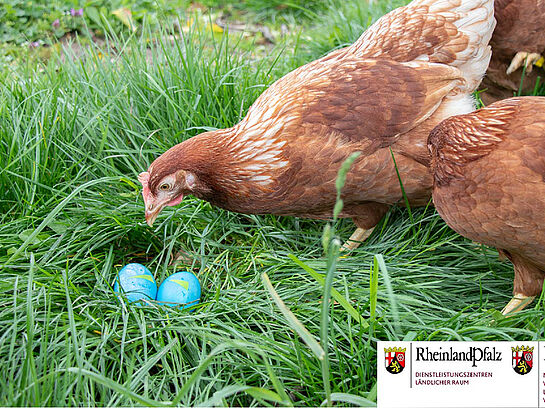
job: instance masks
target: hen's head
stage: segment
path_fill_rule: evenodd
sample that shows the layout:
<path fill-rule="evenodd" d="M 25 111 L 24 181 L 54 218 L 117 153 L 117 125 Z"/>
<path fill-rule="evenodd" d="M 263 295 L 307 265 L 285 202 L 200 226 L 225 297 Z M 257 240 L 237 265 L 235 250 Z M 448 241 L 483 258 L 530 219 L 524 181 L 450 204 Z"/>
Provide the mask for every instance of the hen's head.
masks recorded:
<path fill-rule="evenodd" d="M 192 169 L 191 156 L 184 154 L 181 144 L 172 148 L 156 159 L 150 166 L 147 172 L 143 172 L 139 174 L 138 179 L 143 187 L 142 193 L 145 205 L 145 217 L 148 225 L 152 226 L 158 215 L 165 206 L 174 206 L 179 204 L 183 199 L 185 195 L 198 193 L 203 187 L 196 173 Z"/>
<path fill-rule="evenodd" d="M 138 179 L 143 187 L 142 193 L 145 205 L 145 217 L 149 226 L 152 226 L 158 215 L 165 206 L 173 206 L 177 205 L 183 200 L 184 196 L 193 192 L 196 184 L 196 176 L 191 172 L 184 170 L 178 170 L 168 173 L 155 172 L 153 166 L 150 166 L 149 170 L 139 174 Z"/>

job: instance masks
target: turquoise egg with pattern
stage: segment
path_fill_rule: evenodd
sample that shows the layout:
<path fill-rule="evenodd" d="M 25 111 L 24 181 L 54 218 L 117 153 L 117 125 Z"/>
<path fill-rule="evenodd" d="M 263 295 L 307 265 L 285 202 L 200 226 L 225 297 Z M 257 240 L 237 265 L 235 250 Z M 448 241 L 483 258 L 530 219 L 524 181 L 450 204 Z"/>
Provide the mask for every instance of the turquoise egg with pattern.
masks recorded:
<path fill-rule="evenodd" d="M 125 296 L 129 303 L 138 302 L 143 303 L 142 300 L 154 300 L 157 295 L 157 284 L 151 272 L 143 265 L 136 263 L 131 263 L 122 268 L 119 272 L 114 285 L 114 291 Z"/>
<path fill-rule="evenodd" d="M 159 287 L 157 294 L 157 301 L 165 303 L 167 305 L 182 309 L 194 306 L 199 303 L 201 295 L 201 286 L 197 277 L 192 273 L 183 271 L 176 273 L 166 278 Z"/>

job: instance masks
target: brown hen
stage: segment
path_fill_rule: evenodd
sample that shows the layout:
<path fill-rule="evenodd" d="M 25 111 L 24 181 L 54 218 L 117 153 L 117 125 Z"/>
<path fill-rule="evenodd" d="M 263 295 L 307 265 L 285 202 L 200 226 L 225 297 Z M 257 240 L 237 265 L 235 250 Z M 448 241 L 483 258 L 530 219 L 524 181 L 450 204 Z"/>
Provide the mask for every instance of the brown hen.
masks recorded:
<path fill-rule="evenodd" d="M 514 297 L 503 310 L 504 314 L 520 309 L 541 292 L 545 274 L 545 97 L 519 97 L 497 102 L 476 112 L 450 118 L 444 121 L 431 132 L 428 143 L 431 155 L 431 168 L 434 178 L 433 201 L 438 212 L 450 227 L 462 235 L 478 242 L 495 247 L 513 263 L 515 272 L 514 283 Z"/>
<path fill-rule="evenodd" d="M 519 90 L 524 94 L 531 94 L 535 88 L 537 79 L 541 77 L 541 84 L 545 76 L 545 71 L 541 68 L 543 63 L 542 55 L 545 50 L 545 31 L 544 27 L 545 15 L 545 0 L 495 0 L 495 16 L 497 24 L 490 43 L 492 50 L 492 56 L 488 70 L 480 88 L 485 91 L 480 94 L 483 101 L 486 105 L 498 100 L 513 97 Z M 533 69 L 535 62 L 540 68 Z"/>
<path fill-rule="evenodd" d="M 294 70 L 277 81 L 256 100 L 243 120 L 231 128 L 203 133 L 171 148 L 152 163 L 147 172 L 139 174 L 149 226 L 164 207 L 178 204 L 184 196 L 190 194 L 231 211 L 256 214 L 268 213 L 322 219 L 331 217 L 336 195 L 335 180 L 341 164 L 354 152 L 362 152 L 348 174 L 342 197 L 345 203 L 341 217 L 353 217 L 357 226 L 363 229 L 373 228 L 391 205 L 401 201 L 402 193 L 391 154 L 393 150 L 408 199 L 412 205 L 425 205 L 430 201 L 432 181 L 428 168 L 429 160 L 426 144 L 429 131 L 445 117 L 474 110 L 474 102 L 471 93 L 477 88 L 489 62 L 490 54 L 489 40 L 495 25 L 492 0 L 417 0 L 386 15 L 373 24 L 354 44 Z"/>

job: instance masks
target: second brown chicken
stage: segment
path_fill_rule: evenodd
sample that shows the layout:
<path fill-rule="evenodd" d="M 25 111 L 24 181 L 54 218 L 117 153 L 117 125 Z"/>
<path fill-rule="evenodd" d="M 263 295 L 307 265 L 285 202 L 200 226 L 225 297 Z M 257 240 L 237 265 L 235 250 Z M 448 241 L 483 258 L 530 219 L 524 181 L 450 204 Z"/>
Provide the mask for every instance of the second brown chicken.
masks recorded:
<path fill-rule="evenodd" d="M 430 134 L 428 145 L 431 155 L 431 169 L 434 177 L 433 200 L 438 212 L 451 228 L 469 239 L 495 247 L 514 264 L 514 297 L 503 310 L 505 314 L 521 309 L 542 291 L 545 270 L 545 97 L 521 97 L 504 100 L 472 113 L 452 117 L 439 124 Z"/>

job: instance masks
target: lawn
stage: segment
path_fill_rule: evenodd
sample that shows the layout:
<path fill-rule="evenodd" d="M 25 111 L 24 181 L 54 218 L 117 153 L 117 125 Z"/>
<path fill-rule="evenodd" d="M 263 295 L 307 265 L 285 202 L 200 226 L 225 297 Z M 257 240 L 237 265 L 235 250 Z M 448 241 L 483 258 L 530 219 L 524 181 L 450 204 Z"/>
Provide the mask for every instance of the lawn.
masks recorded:
<path fill-rule="evenodd" d="M 231 18 L 271 27 L 276 36 L 275 44 L 264 44 L 262 36 L 216 30 L 207 13 L 223 13 L 216 2 L 208 2 L 193 20 L 167 18 L 159 25 L 140 21 L 136 33 L 122 25 L 97 46 L 83 35 L 80 55 L 71 55 L 71 47 L 59 59 L 54 52 L 47 60 L 31 58 L 37 50 L 24 48 L 2 65 L 0 80 L 0 258 L 2 296 L 0 302 L 0 405 L 109 406 L 158 405 L 280 405 L 315 406 L 329 401 L 374 407 L 376 399 L 376 340 L 535 340 L 543 337 L 542 299 L 514 317 L 504 318 L 498 313 L 511 297 L 513 266 L 499 259 L 496 251 L 462 238 L 448 228 L 431 206 L 424 209 L 393 208 L 361 247 L 348 255 L 338 256 L 335 245 L 349 237 L 354 227 L 350 220 L 324 222 L 284 217 L 243 215 L 227 212 L 190 197 L 161 214 L 152 228 L 147 227 L 137 175 L 168 147 L 208 129 L 233 126 L 265 88 L 288 71 L 356 38 L 372 21 L 403 2 L 382 1 L 369 6 L 364 2 L 272 2 L 249 0 L 241 6 L 228 8 Z M 117 273 L 127 262 L 143 262 L 159 281 L 178 270 L 192 270 L 200 279 L 204 292 L 199 306 L 192 312 L 152 304 L 142 307 L 120 304 L 111 288 Z M 184 265 L 171 265 L 172 257 L 182 248 L 189 256 Z M 323 236 L 327 224 L 335 235 L 324 251 Z M 287 34 L 279 36 L 281 24 L 287 26 Z"/>

